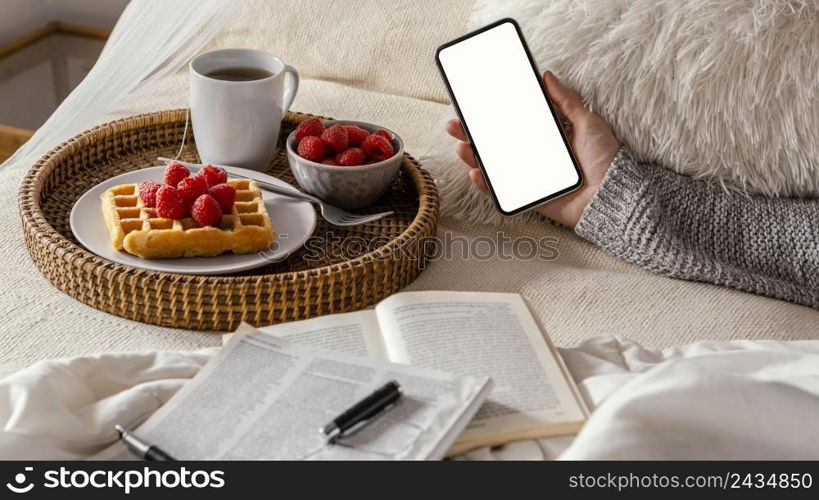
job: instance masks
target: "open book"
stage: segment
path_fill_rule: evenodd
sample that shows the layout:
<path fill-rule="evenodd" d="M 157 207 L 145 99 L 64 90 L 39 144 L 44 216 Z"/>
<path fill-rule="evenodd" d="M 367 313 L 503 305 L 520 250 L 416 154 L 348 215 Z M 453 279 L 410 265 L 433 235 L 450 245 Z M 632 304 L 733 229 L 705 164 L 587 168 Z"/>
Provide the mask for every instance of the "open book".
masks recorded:
<path fill-rule="evenodd" d="M 440 460 L 485 401 L 491 389 L 490 378 L 454 374 L 304 346 L 242 325 L 215 358 L 137 430 L 138 435 L 178 459 L 265 460 Z M 318 430 L 386 382 L 392 380 L 400 384 L 402 394 L 392 407 L 356 432 L 330 444 Z M 120 441 L 102 452 L 96 459 L 128 460 L 134 457 Z"/>
<path fill-rule="evenodd" d="M 466 375 L 489 376 L 495 384 L 490 396 L 447 454 L 452 455 L 479 447 L 506 443 L 513 440 L 571 434 L 576 433 L 585 421 L 587 411 L 560 358 L 532 315 L 522 297 L 516 294 L 429 291 L 398 293 L 380 302 L 375 309 L 327 316 L 266 327 L 261 330 L 295 343 Z"/>

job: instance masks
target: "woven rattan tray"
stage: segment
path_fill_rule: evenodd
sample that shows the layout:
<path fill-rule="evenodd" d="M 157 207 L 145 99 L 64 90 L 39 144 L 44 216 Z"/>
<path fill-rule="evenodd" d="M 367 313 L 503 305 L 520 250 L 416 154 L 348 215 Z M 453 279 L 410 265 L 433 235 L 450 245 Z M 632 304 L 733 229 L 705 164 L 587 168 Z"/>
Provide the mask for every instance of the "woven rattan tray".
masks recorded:
<path fill-rule="evenodd" d="M 69 227 L 69 212 L 84 191 L 117 174 L 157 164 L 157 156 L 174 156 L 181 144 L 186 121 L 184 109 L 136 116 L 98 126 L 60 145 L 40 159 L 23 180 L 19 200 L 27 248 L 36 266 L 56 287 L 85 304 L 121 317 L 164 326 L 208 330 L 232 330 L 242 321 L 264 325 L 365 308 L 406 286 L 423 270 L 424 247 L 436 230 L 438 214 L 438 193 L 431 178 L 412 157 L 405 155 L 399 177 L 390 192 L 374 205 L 361 213 L 394 210 L 394 215 L 366 225 L 344 228 L 328 225 L 319 215 L 310 250 L 305 247 L 282 262 L 230 276 L 195 276 L 148 271 L 114 263 L 94 255 L 78 245 Z M 280 148 L 267 172 L 297 186 L 291 174 L 284 151 Z M 299 122 L 310 116 L 290 112 L 282 126 L 280 144 Z M 186 144 L 180 159 L 195 162 L 199 160 L 189 129 Z"/>

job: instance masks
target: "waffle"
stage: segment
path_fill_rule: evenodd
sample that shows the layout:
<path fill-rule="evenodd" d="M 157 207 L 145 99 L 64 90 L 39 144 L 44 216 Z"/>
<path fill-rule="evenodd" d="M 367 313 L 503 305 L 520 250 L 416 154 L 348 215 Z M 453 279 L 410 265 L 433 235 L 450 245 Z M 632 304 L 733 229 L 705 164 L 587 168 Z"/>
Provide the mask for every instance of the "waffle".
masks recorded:
<path fill-rule="evenodd" d="M 266 250 L 274 238 L 275 232 L 264 204 L 259 187 L 253 180 L 228 180 L 228 184 L 236 189 L 235 203 L 231 213 L 223 215 L 219 226 L 201 227 L 190 217 L 179 220 L 158 217 L 154 208 L 145 207 L 138 195 L 138 184 L 123 184 L 108 189 L 101 196 L 103 213 L 113 247 L 145 259 L 191 257 L 213 257 L 228 251 L 239 255 Z"/>

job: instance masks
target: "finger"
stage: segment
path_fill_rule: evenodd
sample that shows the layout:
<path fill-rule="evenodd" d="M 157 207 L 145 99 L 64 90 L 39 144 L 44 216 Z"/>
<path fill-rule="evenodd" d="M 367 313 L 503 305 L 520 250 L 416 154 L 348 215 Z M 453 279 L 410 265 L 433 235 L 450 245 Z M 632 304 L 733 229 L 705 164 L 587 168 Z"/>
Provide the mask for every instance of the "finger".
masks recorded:
<path fill-rule="evenodd" d="M 458 157 L 465 163 L 470 167 L 474 169 L 478 166 L 472 149 L 469 144 L 461 142 L 457 144 L 455 149 Z"/>
<path fill-rule="evenodd" d="M 463 142 L 467 142 L 468 140 L 459 120 L 457 119 L 453 119 L 448 121 L 446 125 L 446 129 L 447 133 L 453 137 Z"/>
<path fill-rule="evenodd" d="M 545 83 L 550 97 L 561 113 L 574 123 L 576 123 L 588 113 L 579 95 L 573 89 L 562 84 L 552 72 L 546 71 L 543 77 Z"/>
<path fill-rule="evenodd" d="M 470 180 L 477 189 L 482 192 L 486 193 L 490 192 L 484 178 L 480 170 L 476 169 L 471 169 L 469 173 Z"/>

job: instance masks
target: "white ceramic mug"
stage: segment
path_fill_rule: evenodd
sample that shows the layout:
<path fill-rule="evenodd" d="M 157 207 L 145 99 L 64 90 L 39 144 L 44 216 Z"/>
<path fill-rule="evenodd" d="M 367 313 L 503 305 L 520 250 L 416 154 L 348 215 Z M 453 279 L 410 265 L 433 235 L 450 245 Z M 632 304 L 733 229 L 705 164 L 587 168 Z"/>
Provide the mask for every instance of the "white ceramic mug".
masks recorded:
<path fill-rule="evenodd" d="M 205 163 L 235 166 L 263 171 L 267 168 L 275 151 L 283 117 L 290 107 L 298 89 L 299 79 L 297 71 L 272 54 L 256 49 L 224 49 L 201 54 L 190 62 L 190 98 L 191 118 L 198 152 Z M 237 67 L 258 69 L 269 72 L 272 76 L 246 81 L 234 81 L 212 78 L 207 75 L 216 71 Z"/>

